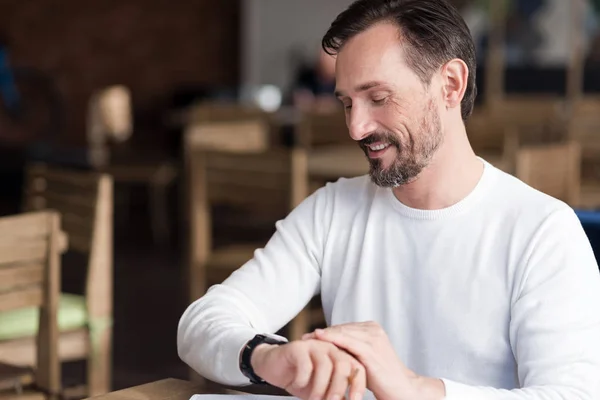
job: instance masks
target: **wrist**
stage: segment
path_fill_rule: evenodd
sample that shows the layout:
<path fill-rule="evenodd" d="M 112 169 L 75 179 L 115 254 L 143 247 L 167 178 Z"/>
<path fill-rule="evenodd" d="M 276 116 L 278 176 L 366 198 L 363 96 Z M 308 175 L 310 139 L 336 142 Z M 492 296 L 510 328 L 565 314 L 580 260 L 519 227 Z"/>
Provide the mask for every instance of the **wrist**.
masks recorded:
<path fill-rule="evenodd" d="M 270 350 L 279 345 L 264 343 L 262 343 L 255 348 L 251 355 L 250 360 L 250 364 L 254 371 L 259 370 L 265 355 Z"/>
<path fill-rule="evenodd" d="M 264 364 L 262 360 L 265 358 L 263 353 L 266 353 L 271 347 L 267 345 L 281 344 L 286 343 L 286 341 L 272 335 L 264 334 L 257 334 L 249 341 L 246 344 L 242 350 L 240 360 L 240 369 L 243 375 L 249 379 L 251 383 L 258 384 L 266 384 L 267 382 L 259 375 L 261 367 Z"/>

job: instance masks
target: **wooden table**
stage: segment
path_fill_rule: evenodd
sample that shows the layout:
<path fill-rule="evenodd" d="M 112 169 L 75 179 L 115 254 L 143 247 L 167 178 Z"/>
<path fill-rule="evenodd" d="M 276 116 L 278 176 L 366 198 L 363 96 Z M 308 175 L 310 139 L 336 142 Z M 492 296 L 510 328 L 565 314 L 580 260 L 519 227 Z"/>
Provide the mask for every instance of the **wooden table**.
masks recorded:
<path fill-rule="evenodd" d="M 176 379 L 170 378 L 122 390 L 117 391 L 94 397 L 94 399 L 103 400 L 188 400 L 193 394 L 204 394 L 204 385 Z"/>
<path fill-rule="evenodd" d="M 176 379 L 169 378 L 166 379 L 142 385 L 109 393 L 100 396 L 92 397 L 96 400 L 189 400 L 192 395 L 197 394 L 221 394 L 234 393 L 233 388 L 226 390 L 228 388 L 212 383 L 197 383 Z M 240 393 L 244 392 L 256 394 L 277 395 L 287 395 L 282 390 L 268 386 L 262 386 L 252 385 L 241 388 L 237 388 Z"/>

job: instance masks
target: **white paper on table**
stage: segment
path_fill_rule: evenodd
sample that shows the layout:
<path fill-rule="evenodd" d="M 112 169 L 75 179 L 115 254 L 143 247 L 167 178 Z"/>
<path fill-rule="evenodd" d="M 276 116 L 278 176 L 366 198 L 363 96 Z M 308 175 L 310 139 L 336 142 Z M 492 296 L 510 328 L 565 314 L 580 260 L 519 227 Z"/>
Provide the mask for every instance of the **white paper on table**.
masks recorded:
<path fill-rule="evenodd" d="M 198 394 L 192 396 L 189 400 L 300 400 L 296 397 L 288 396 L 264 395 L 242 394 L 229 395 L 225 394 L 204 394 L 200 395 Z M 362 399 L 369 400 L 375 400 L 374 395 L 368 389 Z"/>
<path fill-rule="evenodd" d="M 204 395 L 193 395 L 189 400 L 299 400 L 298 398 L 290 396 L 262 395 L 242 394 L 237 395 L 215 394 L 214 395 L 208 394 Z"/>

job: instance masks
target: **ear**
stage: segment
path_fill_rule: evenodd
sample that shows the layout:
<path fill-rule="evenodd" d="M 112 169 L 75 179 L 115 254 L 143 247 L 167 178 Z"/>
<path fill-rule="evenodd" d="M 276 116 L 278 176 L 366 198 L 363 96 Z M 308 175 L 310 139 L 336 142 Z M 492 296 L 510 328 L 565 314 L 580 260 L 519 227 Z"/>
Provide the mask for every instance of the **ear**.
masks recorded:
<path fill-rule="evenodd" d="M 469 71 L 465 62 L 459 59 L 453 59 L 445 64 L 442 68 L 443 91 L 444 101 L 447 108 L 453 108 L 460 107 L 467 86 Z"/>

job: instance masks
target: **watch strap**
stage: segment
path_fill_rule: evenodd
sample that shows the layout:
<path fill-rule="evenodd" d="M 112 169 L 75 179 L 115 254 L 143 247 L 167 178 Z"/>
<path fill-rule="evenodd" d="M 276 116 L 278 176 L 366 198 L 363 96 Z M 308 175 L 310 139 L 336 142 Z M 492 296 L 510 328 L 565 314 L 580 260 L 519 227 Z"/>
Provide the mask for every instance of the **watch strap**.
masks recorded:
<path fill-rule="evenodd" d="M 247 377 L 252 384 L 268 384 L 265 380 L 259 377 L 254 371 L 251 364 L 251 357 L 255 348 L 262 344 L 272 344 L 279 345 L 287 343 L 285 340 L 278 339 L 278 338 L 263 334 L 257 334 L 251 340 L 247 342 L 242 351 L 240 359 L 240 369 L 243 375 Z"/>

